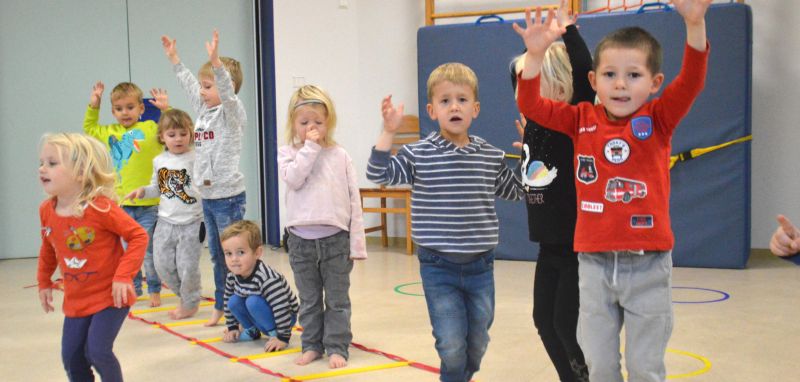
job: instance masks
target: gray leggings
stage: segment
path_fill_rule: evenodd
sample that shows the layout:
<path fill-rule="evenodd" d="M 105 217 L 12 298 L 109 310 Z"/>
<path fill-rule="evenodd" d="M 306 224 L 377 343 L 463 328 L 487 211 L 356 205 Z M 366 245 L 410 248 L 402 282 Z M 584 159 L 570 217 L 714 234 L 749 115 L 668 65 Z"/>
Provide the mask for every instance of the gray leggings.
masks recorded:
<path fill-rule="evenodd" d="M 338 354 L 347 359 L 349 355 L 348 350 L 352 337 L 350 322 L 351 312 L 351 305 L 349 297 L 350 275 L 354 263 L 350 258 L 349 232 L 343 231 L 325 238 L 308 240 L 290 233 L 287 242 L 289 256 L 300 300 L 299 322 L 303 329 L 301 337 L 303 351 L 315 351 L 322 355 L 326 350 L 328 355 Z"/>
<path fill-rule="evenodd" d="M 154 261 L 156 270 L 161 280 L 180 297 L 182 309 L 192 309 L 198 307 L 201 296 L 201 278 L 199 268 L 199 259 L 201 251 L 200 232 L 200 227 L 202 220 L 183 225 L 174 225 L 159 218 L 154 233 Z"/>

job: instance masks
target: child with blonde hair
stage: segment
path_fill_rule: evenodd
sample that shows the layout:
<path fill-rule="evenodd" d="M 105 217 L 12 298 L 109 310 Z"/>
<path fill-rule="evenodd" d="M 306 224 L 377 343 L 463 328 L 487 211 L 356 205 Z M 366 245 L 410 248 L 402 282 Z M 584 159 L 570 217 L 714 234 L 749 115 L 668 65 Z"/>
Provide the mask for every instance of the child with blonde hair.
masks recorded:
<path fill-rule="evenodd" d="M 348 153 L 334 141 L 332 135 L 336 127 L 336 114 L 332 100 L 324 90 L 311 84 L 298 89 L 290 98 L 286 128 L 288 144 L 278 149 L 279 175 L 286 184 L 286 203 L 288 236 L 287 245 L 291 265 L 300 299 L 300 325 L 304 328 L 301 336 L 303 354 L 294 362 L 304 366 L 328 353 L 330 369 L 347 366 L 348 350 L 352 337 L 350 325 L 351 307 L 349 296 L 350 275 L 354 259 L 366 259 L 367 255 L 357 176 Z"/>
<path fill-rule="evenodd" d="M 219 238 L 224 229 L 232 223 L 244 219 L 246 199 L 244 177 L 239 168 L 243 132 L 247 121 L 244 105 L 237 95 L 242 83 L 242 72 L 239 62 L 231 58 L 218 56 L 219 33 L 215 29 L 211 42 L 206 42 L 206 49 L 210 60 L 200 68 L 198 80 L 182 63 L 177 53 L 176 40 L 162 35 L 162 45 L 181 86 L 187 94 L 193 109 L 197 115 L 194 138 L 196 155 L 194 169 L 195 183 L 203 198 L 203 213 L 208 236 L 208 245 L 214 270 L 215 296 L 214 312 L 205 325 L 214 327 L 223 316 L 223 296 L 227 271 Z"/>
<path fill-rule="evenodd" d="M 412 237 L 417 247 L 421 278 L 436 347 L 440 360 L 440 381 L 469 381 L 478 370 L 489 343 L 489 330 L 493 322 L 495 305 L 494 251 L 499 239 L 499 225 L 495 208 L 495 197 L 517 201 L 523 197 L 519 181 L 505 162 L 503 152 L 480 137 L 468 134 L 473 121 L 479 114 L 478 79 L 473 70 L 461 63 L 444 63 L 432 71 L 427 80 L 428 103 L 426 107 L 429 117 L 439 125 L 439 130 L 418 141 L 401 147 L 394 157 L 390 152 L 393 139 L 402 122 L 403 105 L 394 106 L 390 95 L 384 98 L 382 104 L 383 130 L 369 158 L 366 178 L 378 184 L 411 184 Z"/>
<path fill-rule="evenodd" d="M 199 267 L 199 260 L 204 233 L 202 228 L 203 214 L 201 198 L 194 180 L 193 170 L 195 158 L 193 147 L 194 129 L 190 116 L 182 110 L 172 109 L 162 112 L 158 126 L 158 141 L 166 146 L 166 150 L 154 158 L 152 179 L 149 185 L 138 188 L 126 196 L 126 199 L 161 197 L 153 242 L 155 266 L 160 277 L 176 294 L 180 299 L 179 306 L 167 314 L 173 319 L 181 319 L 193 316 L 197 312 L 201 296 L 201 277 Z"/>
<path fill-rule="evenodd" d="M 576 220 L 576 192 L 574 178 L 572 139 L 565 134 L 547 129 L 533 121 L 527 121 L 523 117 L 516 123 L 523 142 L 514 146 L 522 148 L 521 173 L 528 218 L 529 238 L 540 245 L 536 264 L 533 293 L 533 320 L 546 351 L 562 382 L 588 381 L 588 370 L 576 337 L 579 301 L 578 280 L 578 256 L 572 249 Z M 541 95 L 546 98 L 573 104 L 594 101 L 595 93 L 588 81 L 588 74 L 592 66 L 591 53 L 579 33 L 574 18 L 569 16 L 567 0 L 562 0 L 556 12 L 557 18 L 566 29 L 562 42 L 555 42 L 548 47 L 543 58 Z M 511 61 L 511 80 L 517 97 L 517 74 L 523 71 L 525 53 Z"/>
<path fill-rule="evenodd" d="M 148 183 L 152 170 L 152 161 L 163 149 L 157 139 L 157 122 L 148 120 L 139 121 L 144 112 L 143 93 L 138 86 L 130 82 L 118 83 L 113 89 L 110 96 L 113 114 L 118 123 L 107 125 L 99 125 L 99 116 L 101 100 L 105 87 L 99 80 L 93 87 L 90 98 L 90 102 L 85 114 L 83 128 L 84 132 L 106 144 L 111 157 L 116 176 L 115 189 L 118 199 L 122 199 L 133 190 Z M 157 218 L 158 198 L 153 198 L 139 201 L 123 200 L 122 205 L 123 210 L 136 220 L 148 233 L 152 242 L 152 229 Z M 154 265 L 152 252 L 148 246 L 144 262 L 144 267 L 151 307 L 160 306 L 160 296 L 161 284 Z M 150 93 L 154 99 L 149 102 L 163 111 L 169 108 L 167 92 L 162 89 L 152 89 Z M 138 272 L 134 280 L 137 296 L 142 294 L 142 273 Z"/>
<path fill-rule="evenodd" d="M 665 76 L 661 69 L 661 45 L 651 34 L 639 27 L 622 28 L 604 37 L 595 49 L 593 68 L 588 77 L 600 103 L 584 102 L 574 105 L 542 98 L 540 90 L 542 61 L 547 49 L 566 30 L 550 9 L 546 20 L 542 21 L 540 8 L 532 21 L 530 9 L 526 9 L 525 28 L 513 25 L 527 48 L 524 68 L 519 76 L 518 106 L 527 118 L 545 127 L 569 135 L 573 141 L 576 171 L 577 215 L 573 249 L 579 253 L 579 312 L 577 337 L 586 358 L 590 381 L 622 382 L 620 344 L 620 331 L 625 328 L 625 355 L 628 381 L 662 381 L 666 380 L 665 352 L 673 327 L 671 288 L 672 250 L 674 243 L 669 211 L 670 176 L 669 163 L 672 136 L 680 121 L 688 112 L 704 86 L 709 53 L 704 16 L 712 0 L 674 0 L 673 5 L 686 24 L 686 41 L 681 71 L 656 99 L 650 99 L 662 86 Z"/>
<path fill-rule="evenodd" d="M 224 332 L 223 341 L 227 342 L 250 341 L 259 339 L 263 333 L 269 336 L 264 348 L 266 352 L 279 351 L 287 347 L 290 339 L 293 326 L 297 319 L 298 307 L 297 300 L 284 276 L 261 260 L 263 249 L 260 227 L 252 221 L 243 220 L 233 223 L 224 230 L 220 238 L 224 252 L 226 264 L 230 270 L 226 280 L 224 299 L 224 309 L 227 327 Z"/>
<path fill-rule="evenodd" d="M 62 336 L 62 360 L 69 379 L 75 381 L 94 380 L 93 366 L 103 381 L 122 381 L 121 367 L 113 351 L 113 344 L 130 307 L 137 300 L 132 281 L 141 266 L 148 241 L 148 233 L 117 205 L 114 189 L 115 177 L 110 158 L 103 144 L 93 138 L 73 133 L 46 134 L 41 140 L 39 178 L 44 190 L 50 197 L 41 204 L 39 210 L 42 240 L 37 274 L 40 304 L 46 313 L 54 311 L 53 300 L 54 283 L 51 278 L 57 267 L 61 270 L 64 296 L 62 309 L 65 315 Z M 127 248 L 123 249 L 121 239 L 127 242 Z"/>

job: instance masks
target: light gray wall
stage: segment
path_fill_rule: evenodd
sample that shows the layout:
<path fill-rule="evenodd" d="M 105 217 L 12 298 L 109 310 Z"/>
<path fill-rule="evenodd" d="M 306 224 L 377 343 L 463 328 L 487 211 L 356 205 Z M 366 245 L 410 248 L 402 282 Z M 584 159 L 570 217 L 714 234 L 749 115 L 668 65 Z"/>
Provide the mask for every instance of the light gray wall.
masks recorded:
<path fill-rule="evenodd" d="M 66 131 L 81 132 L 83 118 L 92 85 L 97 80 L 104 81 L 107 90 L 101 105 L 101 124 L 113 123 L 108 94 L 116 83 L 132 80 L 147 93 L 153 87 L 167 88 L 172 106 L 191 112 L 187 98 L 179 87 L 161 47 L 160 35 L 166 33 L 177 39 L 180 56 L 194 72 L 208 59 L 204 44 L 216 27 L 220 32 L 220 53 L 241 60 L 244 73 L 244 84 L 239 94 L 245 105 L 250 121 L 245 134 L 242 165 L 248 192 L 248 218 L 259 219 L 256 107 L 254 64 L 255 60 L 252 0 L 218 1 L 203 0 L 165 1 L 83 0 L 66 2 L 51 0 L 3 0 L 0 6 L 0 102 L 0 180 L 0 258 L 33 257 L 38 255 L 39 239 L 38 205 L 46 197 L 38 183 L 38 141 L 44 132 Z"/>

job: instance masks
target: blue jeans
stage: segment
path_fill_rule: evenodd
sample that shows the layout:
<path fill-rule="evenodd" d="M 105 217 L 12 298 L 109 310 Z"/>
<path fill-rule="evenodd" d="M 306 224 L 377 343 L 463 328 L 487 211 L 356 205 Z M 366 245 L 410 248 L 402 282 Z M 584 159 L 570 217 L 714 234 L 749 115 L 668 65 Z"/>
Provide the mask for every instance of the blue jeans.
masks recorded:
<path fill-rule="evenodd" d="M 153 229 L 157 220 L 158 206 L 122 206 L 123 210 L 145 229 L 148 233 L 148 245 L 143 264 L 144 265 L 146 278 L 148 289 L 148 293 L 160 293 L 161 289 L 161 281 L 156 271 L 154 263 L 152 250 L 153 234 Z M 139 270 L 133 281 L 137 297 L 142 295 L 142 272 Z"/>
<path fill-rule="evenodd" d="M 95 381 L 92 366 L 96 369 L 103 382 L 114 382 L 123 380 L 120 364 L 113 352 L 113 344 L 129 311 L 129 307 L 121 308 L 110 307 L 92 315 L 84 317 L 65 317 L 62 335 L 62 360 L 68 377 L 71 382 Z"/>
<path fill-rule="evenodd" d="M 473 262 L 462 264 L 451 263 L 439 256 L 437 251 L 418 246 L 418 256 L 423 288 L 435 339 L 435 346 L 441 361 L 440 370 L 440 380 L 464 382 L 470 380 L 480 367 L 480 363 L 489 343 L 489 329 L 493 321 L 495 301 L 495 293 L 493 273 L 494 251 L 488 251 Z"/>
<path fill-rule="evenodd" d="M 245 212 L 246 195 L 243 191 L 242 193 L 228 198 L 216 199 L 203 199 L 203 206 L 204 219 L 207 233 L 208 246 L 213 267 L 215 287 L 215 309 L 222 311 L 224 307 L 224 303 L 223 299 L 224 295 L 225 281 L 228 271 L 225 261 L 219 238 L 224 229 L 233 223 L 243 219 Z"/>
<path fill-rule="evenodd" d="M 257 295 L 243 297 L 233 294 L 228 301 L 228 307 L 231 312 L 245 330 L 253 327 L 257 327 L 259 331 L 272 337 L 277 335 L 276 329 L 277 329 L 272 309 L 264 297 Z M 293 325 L 297 318 L 293 316 L 291 325 Z"/>

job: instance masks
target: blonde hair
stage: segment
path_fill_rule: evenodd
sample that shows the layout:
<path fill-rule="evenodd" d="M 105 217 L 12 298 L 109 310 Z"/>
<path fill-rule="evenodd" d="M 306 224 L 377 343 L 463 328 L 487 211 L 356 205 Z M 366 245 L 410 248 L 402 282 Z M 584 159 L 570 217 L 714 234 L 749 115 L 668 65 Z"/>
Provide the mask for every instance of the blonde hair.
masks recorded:
<path fill-rule="evenodd" d="M 222 234 L 220 236 L 220 243 L 221 243 L 233 237 L 245 234 L 248 245 L 252 251 L 256 251 L 262 244 L 262 237 L 260 227 L 255 222 L 248 220 L 241 220 L 233 223 L 223 230 Z"/>
<path fill-rule="evenodd" d="M 234 85 L 234 90 L 237 95 L 242 85 L 243 76 L 240 64 L 237 60 L 229 57 L 220 57 L 220 61 L 222 61 L 223 65 L 229 73 L 229 74 Z M 199 77 L 212 78 L 216 78 L 210 61 L 204 64 L 200 69 L 198 75 Z"/>
<path fill-rule="evenodd" d="M 123 82 L 118 84 L 112 89 L 110 97 L 112 103 L 116 100 L 123 97 L 131 96 L 137 99 L 139 104 L 143 104 L 143 92 L 138 86 L 133 83 L 129 82 Z"/>
<path fill-rule="evenodd" d="M 110 207 L 102 209 L 94 204 L 94 199 L 103 196 L 115 201 L 117 197 L 114 191 L 115 177 L 110 156 L 104 144 L 94 138 L 76 133 L 56 133 L 52 134 L 45 134 L 40 140 L 40 148 L 47 144 L 52 145 L 56 150 L 63 163 L 71 172 L 73 178 L 81 183 L 81 190 L 73 206 L 74 216 L 82 216 L 85 209 L 90 206 L 102 212 L 107 212 Z"/>
<path fill-rule="evenodd" d="M 288 144 L 293 145 L 301 142 L 296 142 L 296 133 L 294 130 L 294 124 L 296 120 L 297 110 L 300 106 L 307 106 L 319 109 L 325 113 L 326 117 L 327 134 L 321 139 L 320 146 L 330 146 L 336 143 L 332 137 L 336 127 L 337 118 L 333 102 L 329 95 L 322 88 L 312 85 L 306 85 L 299 88 L 292 94 L 288 107 L 288 115 L 286 129 L 286 140 Z M 313 101 L 308 103 L 302 103 L 305 101 Z"/>
<path fill-rule="evenodd" d="M 540 73 L 542 86 L 540 88 L 540 93 L 542 97 L 558 101 L 570 102 L 573 95 L 573 84 L 572 69 L 564 42 L 555 42 L 548 47 L 544 56 Z M 517 74 L 524 69 L 525 53 L 516 58 L 515 70 Z M 515 87 L 515 98 L 517 94 Z"/>
<path fill-rule="evenodd" d="M 162 113 L 158 122 L 157 139 L 163 146 L 165 143 L 162 138 L 162 134 L 168 130 L 172 129 L 187 130 L 190 136 L 190 140 L 193 145 L 194 139 L 194 126 L 191 117 L 185 112 L 179 109 L 173 109 L 175 108 L 162 112 Z"/>
<path fill-rule="evenodd" d="M 478 100 L 478 80 L 474 71 L 464 64 L 452 62 L 440 65 L 431 72 L 427 81 L 427 90 L 428 102 L 431 103 L 433 96 L 433 88 L 440 83 L 447 81 L 457 85 L 466 85 L 472 90 L 476 101 Z"/>

